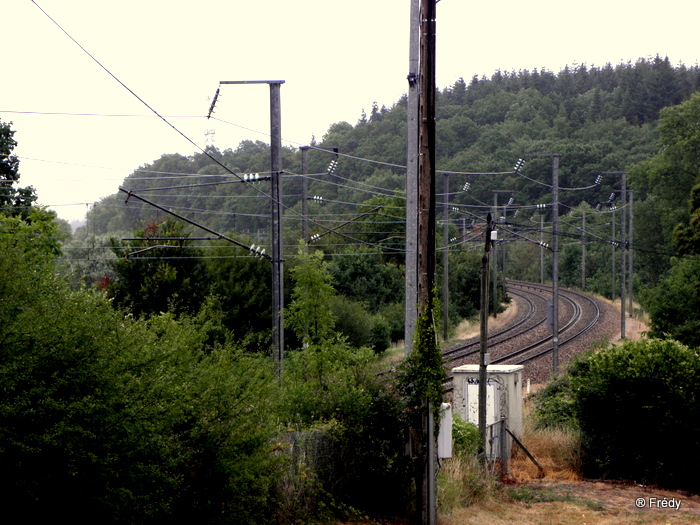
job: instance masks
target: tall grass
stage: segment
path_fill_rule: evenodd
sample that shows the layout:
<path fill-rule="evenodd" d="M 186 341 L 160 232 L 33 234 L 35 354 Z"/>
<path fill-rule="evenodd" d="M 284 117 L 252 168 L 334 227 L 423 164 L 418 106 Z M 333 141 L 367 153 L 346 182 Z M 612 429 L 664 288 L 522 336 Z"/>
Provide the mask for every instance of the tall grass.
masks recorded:
<path fill-rule="evenodd" d="M 497 477 L 492 469 L 482 466 L 475 455 L 455 455 L 453 458 L 442 460 L 438 478 L 438 499 L 439 509 L 442 514 L 448 514 L 459 508 L 468 507 L 491 496 L 497 490 L 498 484 Z"/>
<path fill-rule="evenodd" d="M 499 466 L 482 466 L 473 452 L 455 454 L 453 458 L 442 461 L 438 479 L 438 500 L 440 512 L 444 523 L 451 523 L 449 517 L 462 515 L 463 509 L 476 505 L 480 507 L 484 505 L 497 508 L 500 501 L 504 500 L 503 483 L 523 483 L 536 478 L 541 478 L 539 469 L 515 443 L 512 457 L 509 462 L 509 472 L 505 478 L 501 478 Z M 580 435 L 577 429 L 552 427 L 537 428 L 526 404 L 524 431 L 521 441 L 531 454 L 543 468 L 546 480 L 573 481 L 580 479 Z"/>
<path fill-rule="evenodd" d="M 580 434 L 577 429 L 556 427 L 536 428 L 530 418 L 526 418 L 524 428 L 523 443 L 530 453 L 544 469 L 545 479 L 572 481 L 580 479 L 581 456 L 580 451 Z M 510 465 L 510 476 L 516 482 L 523 482 L 539 477 L 539 470 L 536 466 L 519 447 L 514 446 L 514 453 Z"/>

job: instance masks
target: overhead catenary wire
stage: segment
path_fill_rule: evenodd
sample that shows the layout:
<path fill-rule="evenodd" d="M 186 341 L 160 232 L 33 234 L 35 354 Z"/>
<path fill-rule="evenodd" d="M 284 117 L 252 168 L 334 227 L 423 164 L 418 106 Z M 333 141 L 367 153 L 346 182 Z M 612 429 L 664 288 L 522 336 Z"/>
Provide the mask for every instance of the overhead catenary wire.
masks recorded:
<path fill-rule="evenodd" d="M 34 0 L 31 2 L 73 42 L 101 68 L 157 117 L 170 127 L 181 136 L 226 171 L 235 176 L 240 177 L 239 175 L 213 156 L 174 125 L 164 116 L 157 111 L 135 92 L 123 82 L 74 38 L 52 17 Z M 400 169 L 405 169 L 405 166 L 386 162 L 372 160 L 345 154 L 340 154 L 341 156 L 366 162 L 372 162 L 377 164 Z M 438 170 L 437 173 L 449 173 L 453 174 L 462 173 L 468 175 L 482 175 L 474 172 L 445 172 Z M 268 199 L 274 200 L 272 196 L 257 188 L 260 193 Z M 497 172 L 490 175 L 498 175 L 511 174 L 514 172 Z M 211 117 L 216 97 L 207 116 Z M 297 215 L 297 212 L 288 207 L 282 206 L 287 210 Z M 132 195 L 137 196 L 132 190 L 128 190 Z M 566 188 L 572 190 L 574 188 Z"/>

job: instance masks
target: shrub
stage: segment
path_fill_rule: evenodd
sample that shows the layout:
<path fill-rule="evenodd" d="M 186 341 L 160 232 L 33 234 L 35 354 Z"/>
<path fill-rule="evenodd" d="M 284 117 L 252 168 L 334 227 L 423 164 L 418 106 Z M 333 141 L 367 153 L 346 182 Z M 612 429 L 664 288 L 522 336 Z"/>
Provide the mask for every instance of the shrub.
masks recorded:
<path fill-rule="evenodd" d="M 696 472 L 687 466 L 700 464 L 700 421 L 696 416 L 700 407 L 700 357 L 697 352 L 675 341 L 644 340 L 634 341 L 590 353 L 570 380 L 575 415 L 582 431 L 583 469 L 586 476 L 631 479 L 641 483 L 698 491 L 700 487 Z"/>
<path fill-rule="evenodd" d="M 405 513 L 411 481 L 407 460 L 404 454 L 405 440 L 404 404 L 392 386 L 392 377 L 378 373 L 378 358 L 372 350 L 367 348 L 354 349 L 344 342 L 328 342 L 289 354 L 285 364 L 284 393 L 285 416 L 288 427 L 297 431 L 323 431 L 323 447 L 333 451 L 320 461 L 312 461 L 305 474 L 314 480 L 314 484 L 308 484 L 304 499 L 309 514 L 304 519 L 326 517 L 330 509 L 339 520 L 349 517 L 354 509 L 373 516 L 393 517 Z"/>
<path fill-rule="evenodd" d="M 479 432 L 478 427 L 472 423 L 464 421 L 458 414 L 453 414 L 452 428 L 453 442 L 453 453 L 457 456 L 475 456 L 480 449 L 481 439 Z"/>
<path fill-rule="evenodd" d="M 376 353 L 381 353 L 390 347 L 391 341 L 390 337 L 391 333 L 391 328 L 389 322 L 381 315 L 374 315 L 372 318 L 372 324 L 369 343 Z"/>
<path fill-rule="evenodd" d="M 567 366 L 566 372 L 552 379 L 548 384 L 533 395 L 535 405 L 532 415 L 533 424 L 536 429 L 552 428 L 573 429 L 579 428 L 575 412 L 575 403 L 571 387 L 572 378 L 585 374 L 588 364 L 588 353 L 583 356 L 574 356 Z"/>
<path fill-rule="evenodd" d="M 347 338 L 348 343 L 357 348 L 369 345 L 371 337 L 371 316 L 362 303 L 357 302 L 341 296 L 334 296 L 329 304 L 330 310 L 335 318 L 335 331 Z"/>

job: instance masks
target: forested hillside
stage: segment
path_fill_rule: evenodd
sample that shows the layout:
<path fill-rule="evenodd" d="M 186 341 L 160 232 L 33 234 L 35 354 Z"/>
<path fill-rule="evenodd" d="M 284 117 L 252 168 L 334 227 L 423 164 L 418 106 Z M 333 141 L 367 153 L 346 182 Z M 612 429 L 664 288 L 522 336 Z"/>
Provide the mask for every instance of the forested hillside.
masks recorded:
<path fill-rule="evenodd" d="M 657 124 L 662 108 L 680 104 L 700 89 L 700 68 L 672 65 L 669 59 L 659 57 L 613 66 L 569 65 L 558 73 L 542 70 L 494 73 L 490 78 L 460 79 L 437 94 L 438 206 L 449 204 L 448 235 L 451 259 L 469 261 L 468 245 L 478 236 L 480 225 L 497 198 L 509 277 L 548 280 L 550 253 L 536 243 L 551 244 L 552 190 L 551 159 L 526 155 L 560 155 L 559 171 L 562 263 L 561 278 L 565 286 L 578 286 L 611 297 L 619 293 L 619 281 L 609 267 L 619 255 L 621 212 L 615 210 L 622 188 L 619 172 L 630 171 L 628 189 L 633 190 L 635 229 L 635 284 L 642 289 L 656 285 L 671 265 L 671 256 L 678 252 L 672 240 L 673 228 L 690 217 L 686 204 L 695 175 L 673 181 L 673 197 L 663 196 L 642 167 L 666 146 L 659 139 Z M 284 253 L 293 256 L 305 222 L 312 245 L 330 256 L 342 299 L 361 301 L 373 316 L 385 307 L 394 338 L 401 333 L 399 321 L 392 321 L 401 309 L 400 275 L 403 262 L 406 142 L 406 100 L 403 96 L 391 108 L 374 106 L 354 124 L 343 122 L 332 124 L 320 141 L 313 140 L 307 152 L 285 146 L 283 153 Z M 150 165 L 140 167 L 124 181 L 124 188 L 242 243 L 270 248 L 269 146 L 261 141 L 244 141 L 234 149 L 210 148 L 190 156 L 166 154 Z M 99 260 L 113 255 L 109 239 L 122 256 L 151 245 L 156 241 L 120 241 L 136 230 L 151 230 L 167 218 L 165 213 L 120 193 L 104 199 L 89 212 L 87 227 L 76 233 L 70 254 L 84 281 L 119 278 L 112 267 Z M 198 255 L 202 264 L 227 266 L 213 258 L 246 254 L 238 248 L 194 240 L 166 249 L 170 258 Z M 367 296 L 358 283 L 378 278 L 377 265 L 392 265 L 400 271 L 380 286 L 369 287 L 384 294 L 381 300 Z M 345 255 L 373 251 L 376 261 L 349 275 Z M 467 298 L 453 294 L 453 320 L 473 312 L 478 297 Z M 452 265 L 449 286 L 466 286 L 468 270 Z M 521 156 L 529 161 L 516 173 L 513 166 Z M 192 237 L 202 236 L 202 232 L 188 226 L 184 231 Z M 107 281 L 116 296 L 132 301 Z M 584 262 L 581 246 L 588 247 Z M 448 195 L 441 190 L 448 183 Z"/>
<path fill-rule="evenodd" d="M 588 186 L 601 171 L 621 171 L 657 152 L 653 127 L 662 107 L 679 104 L 700 88 L 699 67 L 672 66 L 668 58 L 651 60 L 641 59 L 637 62 L 599 68 L 582 65 L 566 67 L 557 74 L 550 71 L 495 72 L 490 79 L 475 77 L 468 83 L 461 79 L 439 92 L 437 99 L 437 153 L 439 170 L 467 172 L 509 172 L 517 159 L 527 153 L 561 153 L 561 186 L 566 187 Z M 210 146 L 206 154 L 198 153 L 188 157 L 168 153 L 152 164 L 140 167 L 125 182 L 124 187 L 138 192 L 147 188 L 200 184 L 224 181 L 212 175 L 227 176 L 230 183 L 159 191 L 149 194 L 158 203 L 174 207 L 219 230 L 245 233 L 267 228 L 268 205 L 264 181 L 255 188 L 241 183 L 226 170 L 240 174 L 269 172 L 269 149 L 264 142 L 243 141 L 237 148 L 220 151 Z M 373 106 L 368 116 L 363 110 L 357 123 L 333 123 L 316 147 L 337 147 L 341 155 L 336 178 L 321 178 L 310 185 L 309 195 L 358 203 L 370 198 L 372 192 L 383 193 L 404 188 L 406 100 L 403 96 L 392 108 Z M 157 216 L 155 211 L 135 202 L 123 207 L 123 194 L 104 199 L 89 215 L 90 230 L 98 233 L 129 230 Z M 520 200 L 539 199 L 545 191 L 535 183 L 512 177 L 475 177 L 471 184 L 474 198 L 490 201 L 491 189 L 512 189 L 523 194 Z M 285 207 L 294 208 L 302 195 L 300 179 L 291 175 L 301 173 L 301 151 L 285 147 L 283 165 L 288 175 L 284 181 Z M 311 151 L 308 173 L 323 173 L 332 157 L 329 153 Z M 564 205 L 580 203 L 580 195 L 563 196 Z M 299 225 L 292 212 L 287 218 L 291 229 Z M 470 179 L 453 180 L 454 192 Z M 599 192 L 601 196 L 612 187 L 610 183 Z M 362 181 L 364 189 L 347 181 Z M 548 173 L 542 173 L 539 180 L 546 180 Z M 187 180 L 173 175 L 188 174 Z"/>

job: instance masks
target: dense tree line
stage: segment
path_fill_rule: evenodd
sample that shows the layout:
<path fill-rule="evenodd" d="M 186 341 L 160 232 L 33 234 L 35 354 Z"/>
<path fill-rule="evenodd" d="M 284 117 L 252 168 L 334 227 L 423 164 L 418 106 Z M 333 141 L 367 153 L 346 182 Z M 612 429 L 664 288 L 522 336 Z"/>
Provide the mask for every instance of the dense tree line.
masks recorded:
<path fill-rule="evenodd" d="M 694 174 L 690 165 L 678 179 L 670 167 L 665 175 L 654 155 L 667 148 L 675 124 L 657 120 L 662 108 L 685 101 L 699 87 L 699 67 L 673 66 L 667 58 L 657 57 L 618 65 L 566 67 L 558 73 L 542 70 L 494 73 L 490 78 L 460 79 L 437 94 L 438 169 L 447 171 L 448 195 L 438 197 L 440 207 L 450 203 L 448 240 L 438 231 L 440 246 L 450 244 L 450 313 L 453 323 L 475 311 L 477 300 L 470 250 L 476 243 L 485 213 L 493 206 L 494 190 L 511 190 L 498 198 L 504 209 L 501 227 L 505 233 L 501 258 L 509 277 L 549 280 L 551 252 L 536 245 L 541 240 L 551 245 L 551 159 L 531 157 L 518 174 L 513 171 L 515 160 L 530 153 L 559 154 L 561 237 L 563 285 L 580 286 L 612 298 L 620 292 L 611 267 L 620 255 L 619 236 L 621 212 L 613 209 L 620 198 L 620 177 L 611 173 L 594 185 L 598 173 L 630 170 L 629 187 L 634 190 L 636 230 L 645 233 L 635 238 L 635 282 L 640 289 L 656 285 L 670 266 L 670 255 L 677 253 L 671 235 L 678 222 L 689 222 L 686 201 Z M 347 312 L 337 320 L 354 345 L 366 344 L 373 325 L 378 332 L 388 328 L 394 341 L 402 336 L 402 285 L 405 205 L 404 186 L 406 99 L 402 98 L 390 108 L 374 106 L 355 123 L 335 123 L 308 154 L 307 202 L 302 203 L 301 151 L 284 147 L 284 252 L 293 255 L 305 220 L 311 236 L 320 236 L 310 244 L 322 250 L 330 260 L 337 295 L 332 302 L 335 310 Z M 190 156 L 167 154 L 125 179 L 125 187 L 249 245 L 269 244 L 269 149 L 263 142 L 244 141 L 235 149 L 219 150 L 213 147 Z M 228 328 L 264 347 L 268 339 L 269 285 L 263 261 L 246 261 L 241 249 L 188 240 L 181 248 L 151 248 L 144 259 L 172 254 L 169 262 L 148 262 L 135 255 L 127 261 L 76 263 L 85 282 L 103 282 L 106 274 L 116 303 L 128 306 L 127 286 L 141 288 L 138 267 L 154 269 L 144 289 L 157 294 L 154 285 L 172 280 L 174 289 L 160 288 L 176 310 L 176 293 L 198 306 L 207 294 L 222 300 Z M 132 199 L 125 205 L 123 194 L 105 198 L 90 211 L 86 228 L 77 232 L 72 246 L 64 248 L 76 259 L 86 252 L 85 244 L 108 246 L 105 236 L 132 237 L 166 221 L 164 213 Z M 176 266 L 194 265 L 188 279 L 207 283 L 188 294 L 175 285 Z M 113 242 L 113 253 L 123 256 L 146 246 L 130 240 L 123 248 Z M 167 309 L 162 301 L 148 295 L 141 301 L 153 311 Z M 199 263 L 176 258 L 197 255 Z M 188 236 L 198 237 L 196 229 L 186 228 Z M 219 259 L 236 254 L 237 260 Z M 308 216 L 301 215 L 305 203 Z"/>

